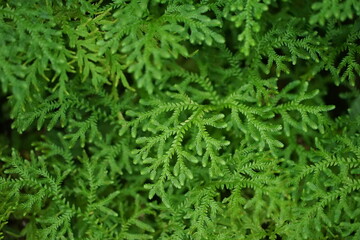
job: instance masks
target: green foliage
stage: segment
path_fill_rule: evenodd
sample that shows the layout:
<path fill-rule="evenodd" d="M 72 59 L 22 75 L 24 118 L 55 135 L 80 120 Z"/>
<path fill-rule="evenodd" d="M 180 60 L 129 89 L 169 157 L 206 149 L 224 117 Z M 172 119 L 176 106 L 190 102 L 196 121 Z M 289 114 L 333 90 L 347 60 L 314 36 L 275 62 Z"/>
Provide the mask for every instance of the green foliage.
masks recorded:
<path fill-rule="evenodd" d="M 320 25 L 324 25 L 326 20 L 334 18 L 341 21 L 344 21 L 348 19 L 352 19 L 359 15 L 360 9 L 359 3 L 355 0 L 344 1 L 334 0 L 327 1 L 323 0 L 321 1 L 317 1 L 313 3 L 311 7 L 316 12 L 310 18 L 310 23 L 314 24 L 315 23 L 320 23 Z"/>
<path fill-rule="evenodd" d="M 76 0 L 64 1 L 42 0 L 6 0 L 0 2 L 0 170 L 0 239 L 71 239 L 75 240 L 122 239 L 224 239 L 360 239 L 360 116 L 359 78 L 360 74 L 360 4 L 355 0 L 330 1 L 270 0 L 184 0 Z"/>
<path fill-rule="evenodd" d="M 358 44 L 360 39 L 360 22 L 358 21 L 351 26 L 346 26 L 342 28 L 336 28 L 335 22 L 330 23 L 329 27 L 332 31 L 329 33 L 328 38 L 333 40 L 335 38 L 334 34 L 338 34 L 337 35 L 338 40 L 335 40 L 331 47 L 331 52 L 328 54 L 329 58 L 329 62 L 326 67 L 330 70 L 335 80 L 336 84 L 339 84 L 340 82 L 349 81 L 353 87 L 360 74 L 360 65 L 358 61 L 360 54 L 360 49 Z M 339 40 L 344 42 L 338 42 Z"/>

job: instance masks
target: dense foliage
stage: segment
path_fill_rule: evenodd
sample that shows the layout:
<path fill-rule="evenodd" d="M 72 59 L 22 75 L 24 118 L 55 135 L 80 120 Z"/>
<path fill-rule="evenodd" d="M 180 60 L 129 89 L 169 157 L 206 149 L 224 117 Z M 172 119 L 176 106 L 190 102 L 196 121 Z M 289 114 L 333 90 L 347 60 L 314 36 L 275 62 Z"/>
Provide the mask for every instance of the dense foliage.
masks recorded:
<path fill-rule="evenodd" d="M 0 5 L 0 82 L 1 90 L 0 131 L 0 239 L 67 239 L 71 240 L 154 239 L 234 240 L 239 239 L 360 239 L 360 4 L 358 0 L 44 0 L 1 0 Z"/>

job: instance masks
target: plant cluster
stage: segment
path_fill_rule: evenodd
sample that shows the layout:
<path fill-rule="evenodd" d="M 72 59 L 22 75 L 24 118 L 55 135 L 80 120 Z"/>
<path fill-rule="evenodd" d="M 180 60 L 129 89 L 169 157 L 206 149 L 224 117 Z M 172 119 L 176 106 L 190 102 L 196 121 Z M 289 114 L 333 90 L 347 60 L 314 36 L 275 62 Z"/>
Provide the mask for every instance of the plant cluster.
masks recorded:
<path fill-rule="evenodd" d="M 360 239 L 360 2 L 356 0 L 61 0 L 1 0 L 0 9 L 0 239 L 138 240 L 145 239 L 198 240 Z"/>

